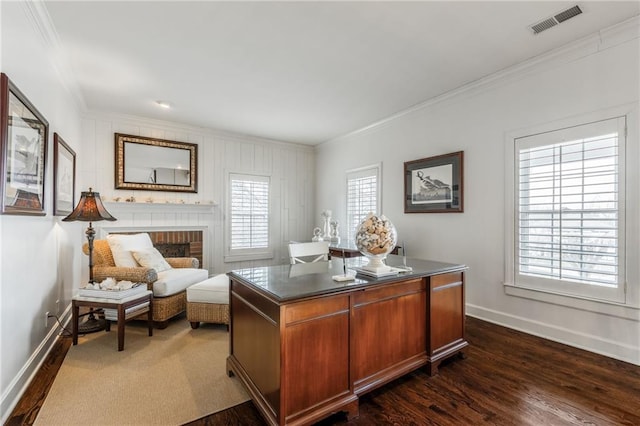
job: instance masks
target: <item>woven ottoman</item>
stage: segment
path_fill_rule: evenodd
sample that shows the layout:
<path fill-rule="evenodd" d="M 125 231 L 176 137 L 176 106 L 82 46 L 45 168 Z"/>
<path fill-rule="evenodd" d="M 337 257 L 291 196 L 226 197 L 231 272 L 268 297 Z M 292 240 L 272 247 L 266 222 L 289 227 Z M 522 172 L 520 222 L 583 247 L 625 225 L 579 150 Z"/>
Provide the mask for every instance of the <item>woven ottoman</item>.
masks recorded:
<path fill-rule="evenodd" d="M 198 329 L 200 322 L 226 324 L 228 330 L 229 324 L 229 277 L 225 274 L 220 274 L 186 288 L 186 311 L 187 319 L 190 323 L 193 329 Z"/>

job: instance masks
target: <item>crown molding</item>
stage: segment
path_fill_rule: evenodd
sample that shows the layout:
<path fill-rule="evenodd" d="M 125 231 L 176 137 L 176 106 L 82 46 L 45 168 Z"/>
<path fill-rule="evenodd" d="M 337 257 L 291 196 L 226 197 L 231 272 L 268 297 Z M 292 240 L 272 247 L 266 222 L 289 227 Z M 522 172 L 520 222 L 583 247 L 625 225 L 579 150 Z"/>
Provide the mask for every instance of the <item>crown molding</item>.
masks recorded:
<path fill-rule="evenodd" d="M 415 105 L 364 127 L 326 141 L 316 146 L 369 132 L 389 124 L 399 118 L 463 95 L 471 95 L 510 83 L 523 77 L 549 69 L 607 49 L 640 37 L 640 16 L 636 16 L 622 22 L 535 57 L 490 75 L 474 81 Z"/>
<path fill-rule="evenodd" d="M 601 50 L 603 50 L 634 39 L 640 38 L 640 16 L 636 16 L 613 26 L 603 29 L 598 33 L 601 38 Z"/>
<path fill-rule="evenodd" d="M 22 1 L 25 12 L 49 53 L 48 58 L 59 77 L 63 86 L 71 95 L 75 101 L 80 111 L 87 111 L 86 103 L 79 86 L 68 64 L 69 60 L 64 56 L 59 37 L 43 0 Z"/>

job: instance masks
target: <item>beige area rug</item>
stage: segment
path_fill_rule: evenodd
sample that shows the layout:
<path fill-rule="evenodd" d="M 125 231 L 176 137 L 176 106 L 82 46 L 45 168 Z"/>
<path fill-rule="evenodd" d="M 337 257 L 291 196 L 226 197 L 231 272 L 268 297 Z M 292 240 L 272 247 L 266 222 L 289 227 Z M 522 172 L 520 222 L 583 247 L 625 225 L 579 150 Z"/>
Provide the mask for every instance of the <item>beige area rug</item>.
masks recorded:
<path fill-rule="evenodd" d="M 117 327 L 113 323 L 110 332 L 99 332 L 79 337 L 78 345 L 71 347 L 36 419 L 36 425 L 179 425 L 250 400 L 237 377 L 229 378 L 226 373 L 226 360 L 229 350 L 228 332 L 224 326 L 202 323 L 199 329 L 192 330 L 185 318 L 172 321 L 165 330 L 154 329 L 154 335 L 149 338 L 145 322 L 133 321 L 126 324 L 124 352 L 117 352 Z"/>

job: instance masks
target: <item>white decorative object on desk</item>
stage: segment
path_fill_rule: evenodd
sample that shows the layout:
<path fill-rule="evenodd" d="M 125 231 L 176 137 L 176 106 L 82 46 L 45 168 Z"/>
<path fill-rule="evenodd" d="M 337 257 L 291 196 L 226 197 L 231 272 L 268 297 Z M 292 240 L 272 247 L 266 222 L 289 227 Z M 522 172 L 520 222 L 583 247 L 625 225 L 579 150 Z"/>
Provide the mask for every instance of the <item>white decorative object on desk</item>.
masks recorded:
<path fill-rule="evenodd" d="M 317 228 L 314 228 L 313 233 L 312 242 L 320 242 L 324 241 L 324 240 L 322 236 L 322 231 L 319 227 L 315 227 Z"/>
<path fill-rule="evenodd" d="M 338 230 L 339 223 L 335 220 L 331 220 L 330 223 L 331 230 L 330 233 L 330 242 L 337 244 L 341 243 L 340 242 L 340 238 Z"/>
<path fill-rule="evenodd" d="M 393 270 L 382 262 L 395 247 L 397 242 L 397 234 L 394 225 L 384 215 L 378 216 L 370 212 L 357 228 L 354 241 L 357 249 L 368 258 L 368 264 L 362 268 L 375 274 L 387 274 Z"/>
<path fill-rule="evenodd" d="M 330 237 L 330 224 L 332 212 L 331 210 L 323 210 L 322 214 L 321 212 L 321 218 L 322 216 L 324 222 L 323 225 L 322 234 L 323 240 L 328 241 L 329 241 Z"/>
<path fill-rule="evenodd" d="M 340 282 L 345 281 L 350 281 L 355 279 L 355 275 L 351 273 L 347 273 L 346 260 L 344 250 L 342 250 L 342 258 L 343 274 L 339 275 L 336 275 L 332 276 L 332 280 Z"/>

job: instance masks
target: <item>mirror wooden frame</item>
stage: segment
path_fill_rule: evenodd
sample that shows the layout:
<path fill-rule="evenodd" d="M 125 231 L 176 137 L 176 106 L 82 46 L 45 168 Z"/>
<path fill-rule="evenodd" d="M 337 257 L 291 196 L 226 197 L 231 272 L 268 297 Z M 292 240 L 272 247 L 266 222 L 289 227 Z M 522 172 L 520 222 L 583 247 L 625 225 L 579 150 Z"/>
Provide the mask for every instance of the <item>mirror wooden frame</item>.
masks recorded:
<path fill-rule="evenodd" d="M 155 191 L 186 192 L 197 193 L 197 163 L 198 159 L 197 152 L 197 144 L 153 138 L 115 133 L 115 189 L 122 189 L 144 190 Z M 127 162 L 125 154 L 125 144 L 128 143 L 180 150 L 187 150 L 189 154 L 189 181 L 187 185 L 128 181 L 125 173 Z"/>

